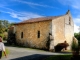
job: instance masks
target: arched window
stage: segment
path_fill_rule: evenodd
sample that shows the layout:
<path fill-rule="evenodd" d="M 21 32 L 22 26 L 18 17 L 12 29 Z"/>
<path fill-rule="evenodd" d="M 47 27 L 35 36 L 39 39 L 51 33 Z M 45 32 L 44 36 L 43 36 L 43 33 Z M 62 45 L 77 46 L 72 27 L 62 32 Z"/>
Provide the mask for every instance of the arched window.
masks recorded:
<path fill-rule="evenodd" d="M 21 38 L 23 38 L 23 32 L 21 32 Z"/>
<path fill-rule="evenodd" d="M 40 38 L 40 31 L 37 32 L 37 37 Z"/>

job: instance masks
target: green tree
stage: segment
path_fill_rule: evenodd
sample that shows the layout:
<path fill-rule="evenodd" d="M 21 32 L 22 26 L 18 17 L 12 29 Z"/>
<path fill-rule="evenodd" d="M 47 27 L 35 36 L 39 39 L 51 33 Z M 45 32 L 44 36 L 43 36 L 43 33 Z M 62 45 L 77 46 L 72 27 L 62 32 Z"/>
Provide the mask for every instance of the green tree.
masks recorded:
<path fill-rule="evenodd" d="M 74 33 L 74 35 L 77 39 L 80 47 L 80 33 Z"/>
<path fill-rule="evenodd" d="M 7 20 L 0 20 L 0 36 L 4 37 L 2 38 L 5 39 L 3 38 L 7 39 L 5 33 L 8 33 L 8 28 L 14 24 L 15 23 L 9 23 L 9 21 Z"/>
<path fill-rule="evenodd" d="M 0 33 L 4 33 L 3 32 L 4 28 L 3 30 L 2 20 L 0 20 Z"/>
<path fill-rule="evenodd" d="M 3 20 L 2 22 L 4 27 L 7 28 L 8 28 L 9 24 L 10 24 L 7 20 Z"/>

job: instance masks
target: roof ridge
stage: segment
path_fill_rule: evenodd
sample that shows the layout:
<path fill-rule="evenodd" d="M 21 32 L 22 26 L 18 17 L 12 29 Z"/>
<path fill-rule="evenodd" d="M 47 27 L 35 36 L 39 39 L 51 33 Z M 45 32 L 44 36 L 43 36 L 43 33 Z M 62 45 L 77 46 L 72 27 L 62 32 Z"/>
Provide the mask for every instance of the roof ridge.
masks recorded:
<path fill-rule="evenodd" d="M 16 24 L 18 24 L 31 23 L 36 22 L 47 21 L 60 17 L 64 15 L 59 15 L 61 16 L 48 16 L 36 18 L 32 18 L 27 20 L 25 20 L 19 23 Z"/>

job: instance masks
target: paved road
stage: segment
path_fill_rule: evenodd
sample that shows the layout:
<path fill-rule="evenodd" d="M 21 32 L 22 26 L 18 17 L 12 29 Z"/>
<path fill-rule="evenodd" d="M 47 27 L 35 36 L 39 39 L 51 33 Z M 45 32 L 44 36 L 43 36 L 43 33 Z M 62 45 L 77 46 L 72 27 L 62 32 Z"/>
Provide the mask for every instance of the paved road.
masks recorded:
<path fill-rule="evenodd" d="M 34 49 L 24 48 L 12 47 L 8 46 L 10 47 L 6 46 L 6 48 L 10 51 L 7 58 L 3 57 L 2 58 L 1 60 L 42 60 L 42 59 L 51 55 L 56 55 L 65 54 L 63 53 L 56 53 L 50 52 L 39 50 Z"/>

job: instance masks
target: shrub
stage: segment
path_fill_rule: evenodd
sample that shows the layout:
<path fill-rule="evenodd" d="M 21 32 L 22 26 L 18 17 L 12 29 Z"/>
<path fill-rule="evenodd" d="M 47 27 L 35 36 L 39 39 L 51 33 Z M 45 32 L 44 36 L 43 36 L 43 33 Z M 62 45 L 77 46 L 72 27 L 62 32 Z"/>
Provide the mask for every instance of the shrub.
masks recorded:
<path fill-rule="evenodd" d="M 3 39 L 4 35 L 2 34 L 0 34 L 0 37 L 1 35 Z"/>
<path fill-rule="evenodd" d="M 66 49 L 69 45 L 70 44 L 63 42 L 65 43 L 60 43 L 55 46 L 55 52 L 59 52 L 63 49 L 65 48 Z"/>
<path fill-rule="evenodd" d="M 73 37 L 71 48 L 72 51 L 76 51 L 78 48 L 78 44 L 74 38 Z"/>
<path fill-rule="evenodd" d="M 78 40 L 78 43 L 80 47 L 80 33 L 74 33 L 75 38 Z"/>

